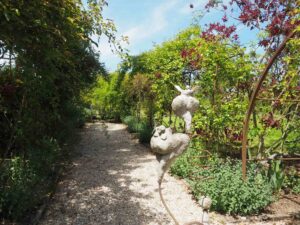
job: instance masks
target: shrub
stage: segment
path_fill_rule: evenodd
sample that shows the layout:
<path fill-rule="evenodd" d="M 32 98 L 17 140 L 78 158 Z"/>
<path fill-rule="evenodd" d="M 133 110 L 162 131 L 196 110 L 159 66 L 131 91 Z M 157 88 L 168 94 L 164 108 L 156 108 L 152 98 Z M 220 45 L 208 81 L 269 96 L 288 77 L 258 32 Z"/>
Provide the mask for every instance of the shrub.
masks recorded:
<path fill-rule="evenodd" d="M 137 118 L 133 116 L 127 116 L 123 118 L 122 121 L 124 123 L 128 126 L 128 131 L 131 133 L 138 133 L 139 141 L 142 143 L 149 143 L 152 135 L 152 131 L 153 129 L 148 125 L 146 121 L 140 120 Z"/>
<path fill-rule="evenodd" d="M 245 183 L 242 178 L 241 167 L 241 162 L 231 162 L 227 161 L 223 163 L 217 163 L 206 171 L 201 171 L 200 173 L 210 178 L 204 181 L 192 182 L 193 190 L 194 194 L 198 197 L 201 195 L 208 195 L 213 199 L 212 209 L 220 212 L 245 215 L 257 213 L 263 209 L 272 202 L 272 188 L 268 181 L 268 179 L 259 173 L 256 175 L 256 169 L 254 164 L 248 167 L 247 181 Z"/>
<path fill-rule="evenodd" d="M 292 192 L 295 194 L 300 194 L 300 179 L 298 178 L 295 184 L 292 188 Z"/>
<path fill-rule="evenodd" d="M 184 154 L 177 159 L 171 167 L 170 170 L 171 174 L 179 176 L 179 177 L 188 178 L 193 174 L 193 171 L 197 170 L 197 167 L 195 167 L 195 164 L 200 163 L 199 160 L 199 156 L 200 156 L 202 152 L 191 148 L 189 148 Z"/>
<path fill-rule="evenodd" d="M 25 162 L 21 157 L 15 157 L 6 162 L 5 166 L 1 167 L 1 175 L 0 179 L 1 183 L 6 185 L 0 185 L 0 215 L 2 214 L 15 220 L 24 220 L 24 215 L 25 215 L 37 206 L 50 190 L 53 175 L 57 159 L 59 156 L 60 150 L 58 145 L 55 140 L 45 138 L 39 142 L 38 146 L 31 148 L 28 152 L 28 158 Z"/>
<path fill-rule="evenodd" d="M 291 167 L 286 173 L 286 176 L 284 178 L 283 186 L 285 190 L 291 191 L 292 193 L 296 194 L 300 194 L 300 178 L 297 171 L 295 167 Z"/>
<path fill-rule="evenodd" d="M 247 181 L 245 183 L 242 178 L 241 166 L 241 162 L 239 161 L 222 160 L 217 158 L 212 158 L 205 163 L 208 169 L 204 169 L 199 166 L 195 166 L 195 163 L 191 163 L 188 159 L 192 158 L 195 162 L 197 159 L 196 155 L 201 153 L 190 148 L 183 156 L 179 158 L 171 168 L 171 173 L 186 178 L 191 187 L 193 193 L 197 199 L 203 195 L 208 196 L 212 198 L 212 209 L 219 212 L 232 214 L 247 215 L 257 213 L 264 209 L 267 205 L 271 203 L 273 199 L 272 195 L 273 193 L 272 187 L 269 182 L 268 177 L 259 172 L 260 168 L 254 164 L 249 164 L 248 167 Z"/>
<path fill-rule="evenodd" d="M 139 132 L 139 141 L 142 143 L 149 143 L 152 135 L 152 132 L 153 128 L 152 128 L 148 125 L 146 123 L 142 123 L 141 130 Z"/>
<path fill-rule="evenodd" d="M 131 133 L 137 133 L 138 131 L 141 126 L 141 125 L 136 117 L 132 116 L 127 116 L 125 117 L 124 117 L 122 122 L 126 124 L 128 127 L 128 131 Z"/>

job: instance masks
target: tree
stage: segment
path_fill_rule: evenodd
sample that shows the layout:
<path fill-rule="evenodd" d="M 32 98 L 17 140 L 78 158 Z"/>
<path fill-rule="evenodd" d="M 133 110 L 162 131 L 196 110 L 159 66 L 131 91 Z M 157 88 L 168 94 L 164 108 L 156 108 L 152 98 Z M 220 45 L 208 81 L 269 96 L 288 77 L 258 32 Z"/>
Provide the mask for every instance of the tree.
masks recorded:
<path fill-rule="evenodd" d="M 283 93 L 287 93 L 291 89 L 296 89 L 291 84 L 299 84 L 299 78 L 295 79 L 295 75 L 288 70 L 289 64 L 286 59 L 293 52 L 297 58 L 298 54 L 292 50 L 291 46 L 286 47 L 288 41 L 292 40 L 291 43 L 297 43 L 299 27 L 299 10 L 300 2 L 297 0 L 283 1 L 277 0 L 271 1 L 259 0 L 255 1 L 247 0 L 233 0 L 227 5 L 222 5 L 225 14 L 222 19 L 225 24 L 228 21 L 227 16 L 227 11 L 229 7 L 231 14 L 236 8 L 236 19 L 251 29 L 257 29 L 265 33 L 264 37 L 259 41 L 259 45 L 268 48 L 266 52 L 266 66 L 258 80 L 257 84 L 253 90 L 244 122 L 243 137 L 243 147 L 242 151 L 243 163 L 243 176 L 246 177 L 246 148 L 250 117 L 253 114 L 255 128 L 257 128 L 256 117 L 254 109 L 256 99 L 269 71 L 271 74 L 272 85 L 268 88 L 272 88 L 274 97 L 273 108 L 269 114 L 268 118 L 264 118 L 265 127 L 279 127 L 278 121 L 274 120 L 274 112 L 276 107 L 282 100 Z M 230 29 L 224 24 L 217 23 L 210 24 L 208 29 L 203 35 L 207 38 L 212 40 L 216 37 L 225 38 L 229 38 L 236 28 L 233 24 Z M 277 111 L 285 119 L 281 128 L 282 135 L 278 141 L 282 141 L 281 152 L 283 151 L 284 142 L 288 136 L 287 133 L 289 129 L 290 122 L 290 116 L 291 110 L 297 113 L 298 109 L 297 99 L 293 104 L 289 104 L 287 112 Z M 266 128 L 260 134 L 260 154 L 264 149 L 264 144 Z M 209 1 L 206 7 L 208 9 L 219 5 L 220 1 Z M 289 82 L 280 82 L 286 79 Z M 237 40 L 237 34 L 233 35 Z M 300 65 L 296 61 L 292 62 Z M 281 83 L 284 85 L 274 85 Z M 270 155 L 270 150 L 266 152 Z M 279 145 L 275 144 L 276 148 Z"/>
<path fill-rule="evenodd" d="M 66 141 L 68 135 L 71 135 L 72 128 L 81 124 L 83 119 L 83 106 L 81 102 L 81 93 L 96 80 L 96 75 L 100 73 L 105 74 L 105 68 L 99 61 L 99 56 L 94 48 L 95 42 L 91 39 L 92 35 L 106 34 L 112 43 L 118 48 L 114 34 L 115 28 L 112 22 L 102 17 L 102 8 L 107 4 L 103 1 L 89 0 L 85 8 L 79 0 L 58 0 L 48 1 L 44 0 L 22 1 L 5 0 L 0 2 L 0 95 L 0 169 L 1 173 L 0 182 L 0 216 L 16 219 L 21 219 L 43 199 L 51 186 L 51 177 L 55 172 L 58 165 L 58 160 L 62 155 L 62 147 Z"/>

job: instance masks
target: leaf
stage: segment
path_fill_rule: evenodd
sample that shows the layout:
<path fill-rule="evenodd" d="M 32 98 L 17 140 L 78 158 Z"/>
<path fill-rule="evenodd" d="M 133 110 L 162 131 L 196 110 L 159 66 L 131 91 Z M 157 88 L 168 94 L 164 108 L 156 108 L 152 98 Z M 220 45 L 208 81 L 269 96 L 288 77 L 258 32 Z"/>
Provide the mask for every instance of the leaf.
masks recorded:
<path fill-rule="evenodd" d="M 17 9 L 15 9 L 15 12 L 17 16 L 20 16 L 20 11 Z"/>

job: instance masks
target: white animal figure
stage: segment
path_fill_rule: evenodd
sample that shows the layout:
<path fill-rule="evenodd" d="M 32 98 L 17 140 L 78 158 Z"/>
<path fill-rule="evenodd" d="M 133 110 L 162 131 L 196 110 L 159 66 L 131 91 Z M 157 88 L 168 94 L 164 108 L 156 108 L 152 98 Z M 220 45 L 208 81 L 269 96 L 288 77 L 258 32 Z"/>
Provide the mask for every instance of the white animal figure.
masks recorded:
<path fill-rule="evenodd" d="M 196 87 L 195 89 L 191 89 L 187 86 L 187 90 L 182 90 L 179 86 L 175 85 L 175 87 L 181 94 L 173 99 L 171 107 L 176 115 L 181 117 L 184 119 L 185 123 L 185 129 L 186 133 L 189 133 L 190 131 L 192 118 L 192 114 L 196 111 L 199 106 L 199 102 L 193 95 L 196 90 Z"/>
<path fill-rule="evenodd" d="M 154 133 L 150 141 L 151 148 L 156 154 L 157 152 L 157 159 L 159 163 L 158 170 L 158 180 L 159 184 L 161 183 L 165 172 L 166 172 L 171 165 L 174 160 L 186 150 L 189 144 L 190 139 L 188 135 L 186 134 L 181 133 L 177 133 L 173 134 L 171 128 L 166 128 L 166 127 L 162 125 L 163 126 L 156 127 L 154 131 Z"/>

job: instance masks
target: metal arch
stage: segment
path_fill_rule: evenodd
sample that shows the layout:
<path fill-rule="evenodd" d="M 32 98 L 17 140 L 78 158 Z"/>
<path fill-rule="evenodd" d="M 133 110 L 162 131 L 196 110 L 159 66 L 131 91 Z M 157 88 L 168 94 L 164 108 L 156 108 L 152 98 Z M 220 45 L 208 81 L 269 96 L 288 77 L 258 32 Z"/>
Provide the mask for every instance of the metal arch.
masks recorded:
<path fill-rule="evenodd" d="M 248 108 L 245 116 L 243 129 L 242 150 L 242 169 L 243 179 L 246 180 L 246 168 L 247 154 L 247 150 L 248 134 L 250 118 L 254 108 L 255 108 L 255 103 L 260 89 L 267 75 L 269 70 L 273 64 L 276 59 L 283 50 L 285 48 L 286 44 L 296 33 L 296 31 L 291 31 L 285 38 L 268 62 L 251 95 L 251 96 Z"/>

